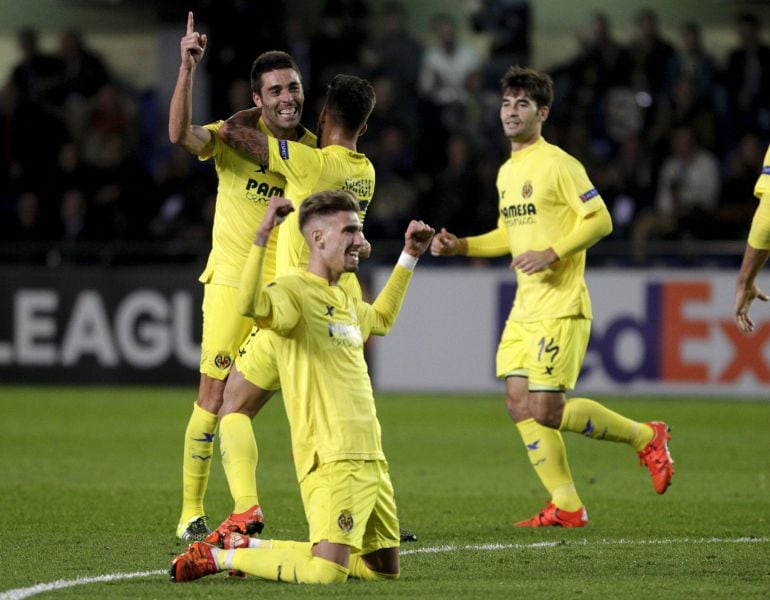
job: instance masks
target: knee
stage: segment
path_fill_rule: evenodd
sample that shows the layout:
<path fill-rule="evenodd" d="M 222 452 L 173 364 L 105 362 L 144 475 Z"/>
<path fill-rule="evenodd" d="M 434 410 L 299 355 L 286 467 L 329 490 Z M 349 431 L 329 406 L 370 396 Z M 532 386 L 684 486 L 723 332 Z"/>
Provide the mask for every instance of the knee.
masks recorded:
<path fill-rule="evenodd" d="M 218 414 L 222 406 L 223 402 L 225 386 L 225 381 L 218 380 L 202 375 L 199 390 L 197 402 L 200 407 L 209 412 L 214 414 Z"/>
<path fill-rule="evenodd" d="M 272 396 L 274 392 L 257 387 L 253 385 L 238 384 L 236 380 L 229 381 L 224 391 L 223 398 L 219 412 L 219 419 L 230 413 L 243 413 L 253 420 L 256 415 Z"/>
<path fill-rule="evenodd" d="M 555 429 L 559 429 L 562 419 L 563 409 L 562 407 L 543 405 L 537 405 L 532 408 L 532 417 L 539 425 Z"/>
<path fill-rule="evenodd" d="M 528 405 L 526 397 L 507 395 L 506 398 L 506 408 L 509 415 L 514 422 L 518 423 L 533 417 Z"/>
<path fill-rule="evenodd" d="M 317 557 L 312 558 L 314 568 L 308 579 L 305 583 L 330 584 L 346 583 L 349 573 L 348 569 L 335 562 Z"/>

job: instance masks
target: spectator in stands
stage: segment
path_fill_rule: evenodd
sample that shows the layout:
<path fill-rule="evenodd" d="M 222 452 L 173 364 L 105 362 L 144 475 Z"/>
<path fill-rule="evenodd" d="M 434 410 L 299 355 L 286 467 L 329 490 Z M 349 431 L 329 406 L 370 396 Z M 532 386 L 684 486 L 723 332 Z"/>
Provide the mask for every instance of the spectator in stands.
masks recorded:
<path fill-rule="evenodd" d="M 745 239 L 748 234 L 754 212 L 756 208 L 756 200 L 753 193 L 757 178 L 757 173 L 762 171 L 763 163 L 763 155 L 765 148 L 756 134 L 748 133 L 741 138 L 737 146 L 728 153 L 725 163 L 725 171 L 717 217 L 718 225 L 721 239 Z"/>
<path fill-rule="evenodd" d="M 60 90 L 64 77 L 64 64 L 59 58 L 41 51 L 39 47 L 38 31 L 32 27 L 24 27 L 17 32 L 17 43 L 22 55 L 21 61 L 12 69 L 11 80 L 17 88 L 21 102 L 33 102 L 48 106 L 61 104 Z"/>
<path fill-rule="evenodd" d="M 406 129 L 394 124 L 385 126 L 380 133 L 376 153 L 371 159 L 377 166 L 377 179 L 374 195 L 366 216 L 367 237 L 375 239 L 395 239 L 398 235 L 398 230 L 404 223 L 408 223 L 415 214 L 417 193 L 411 177 L 415 167 L 415 159 Z"/>
<path fill-rule="evenodd" d="M 489 57 L 484 67 L 484 87 L 497 93 L 499 74 L 512 65 L 529 66 L 530 60 L 530 37 L 531 9 L 529 0 L 481 0 L 475 12 L 470 15 L 471 26 L 474 31 L 485 34 L 490 39 Z"/>
<path fill-rule="evenodd" d="M 390 0 L 383 5 L 379 17 L 363 47 L 361 57 L 369 72 L 370 78 L 385 77 L 393 82 L 393 90 L 398 99 L 400 113 L 411 128 L 417 126 L 417 93 L 419 70 L 422 59 L 423 49 L 421 42 L 411 35 L 407 28 L 408 14 L 404 3 L 398 0 Z M 378 105 L 382 101 L 378 91 Z"/>
<path fill-rule="evenodd" d="M 662 96 L 647 135 L 654 151 L 662 158 L 668 150 L 668 136 L 673 129 L 680 126 L 687 126 L 696 131 L 699 143 L 712 151 L 716 151 L 719 145 L 717 141 L 717 117 L 713 105 L 706 96 L 698 96 L 696 80 L 691 76 L 684 73 L 678 80 L 673 83 L 671 94 Z"/>
<path fill-rule="evenodd" d="M 136 150 L 137 138 L 137 108 L 136 103 L 132 97 L 115 84 L 108 84 L 103 86 L 93 98 L 86 112 L 85 120 L 86 126 L 80 134 L 79 140 L 85 161 L 89 164 L 100 167 L 107 161 L 110 166 L 115 166 L 112 162 L 114 157 L 105 152 L 107 145 L 114 149 L 114 138 L 119 138 L 121 147 L 127 155 Z"/>
<path fill-rule="evenodd" d="M 635 222 L 631 233 L 635 260 L 640 263 L 646 260 L 646 243 L 651 239 L 706 239 L 714 237 L 715 215 L 721 183 L 717 156 L 698 144 L 695 133 L 690 126 L 678 126 L 671 134 L 671 153 L 664 160 L 658 180 L 658 189 L 653 210 L 646 212 Z"/>
<path fill-rule="evenodd" d="M 697 22 L 689 21 L 681 26 L 681 47 L 673 56 L 666 67 L 666 82 L 664 90 L 664 95 L 670 98 L 674 96 L 676 84 L 682 77 L 686 77 L 693 82 L 695 98 L 713 110 L 715 98 L 714 97 L 718 74 L 718 68 L 715 60 L 705 47 L 703 42 L 701 26 Z"/>
<path fill-rule="evenodd" d="M 467 101 L 466 79 L 470 73 L 480 68 L 482 61 L 478 53 L 467 43 L 460 38 L 455 19 L 447 13 L 436 13 L 431 19 L 431 29 L 435 42 L 425 52 L 420 68 L 418 85 L 420 94 L 441 112 L 455 104 L 463 104 Z"/>
<path fill-rule="evenodd" d="M 671 61 L 675 55 L 674 47 L 660 33 L 657 13 L 650 8 L 645 8 L 638 12 L 635 20 L 636 32 L 630 46 L 632 65 L 632 85 L 638 91 L 645 91 L 649 93 L 653 102 L 657 101 L 665 86 L 666 67 Z"/>
<path fill-rule="evenodd" d="M 591 15 L 586 30 L 577 32 L 578 52 L 563 65 L 555 69 L 553 73 L 555 95 L 560 101 L 554 104 L 555 109 L 551 116 L 552 121 L 563 125 L 582 120 L 589 129 L 589 137 L 600 137 L 604 135 L 605 117 L 605 99 L 610 89 L 619 89 L 628 88 L 631 63 L 627 48 L 615 40 L 607 14 L 596 12 Z"/>
<path fill-rule="evenodd" d="M 628 239 L 634 218 L 653 206 L 654 194 L 651 157 L 641 135 L 629 135 L 618 145 L 617 150 L 609 159 L 603 167 L 596 165 L 590 170 L 596 174 L 596 186 L 600 189 L 612 216 L 613 226 L 612 239 Z"/>
<path fill-rule="evenodd" d="M 66 127 L 56 113 L 40 103 L 32 100 L 20 92 L 12 77 L 3 88 L 0 97 L 0 133 L 2 141 L 0 147 L 0 167 L 3 171 L 8 186 L 18 192 L 30 190 L 38 191 L 55 172 L 59 150 L 68 138 Z"/>
<path fill-rule="evenodd" d="M 729 135 L 728 146 L 734 145 L 743 134 L 751 132 L 766 136 L 770 133 L 770 47 L 762 43 L 760 19 L 752 13 L 743 13 L 737 17 L 735 24 L 739 41 L 737 47 L 729 53 L 724 79 L 727 96 L 727 107 L 731 128 Z"/>
<path fill-rule="evenodd" d="M 94 96 L 110 79 L 108 71 L 101 57 L 85 45 L 81 33 L 75 29 L 67 29 L 61 33 L 59 40 L 59 56 L 64 64 L 64 76 L 62 84 L 65 100 L 73 96 L 83 99 L 88 99 Z"/>
<path fill-rule="evenodd" d="M 328 83 L 336 74 L 345 73 L 364 77 L 367 74 L 359 59 L 367 34 L 367 20 L 369 12 L 364 0 L 326 0 L 317 29 L 311 37 L 311 78 L 310 90 L 320 106 Z"/>

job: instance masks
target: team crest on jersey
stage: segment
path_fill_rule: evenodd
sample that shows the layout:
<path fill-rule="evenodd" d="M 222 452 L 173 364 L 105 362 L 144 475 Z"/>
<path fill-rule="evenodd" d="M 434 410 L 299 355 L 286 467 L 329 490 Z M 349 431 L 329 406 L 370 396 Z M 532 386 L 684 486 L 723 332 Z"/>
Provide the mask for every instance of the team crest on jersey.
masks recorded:
<path fill-rule="evenodd" d="M 523 184 L 521 192 L 523 199 L 529 199 L 532 195 L 533 191 L 533 187 L 531 181 L 528 180 Z"/>
<path fill-rule="evenodd" d="M 337 521 L 338 526 L 341 532 L 349 533 L 353 528 L 354 524 L 354 520 L 353 516 L 350 511 L 343 510 L 340 514 Z"/>
<path fill-rule="evenodd" d="M 278 140 L 278 144 L 280 156 L 283 160 L 289 160 L 289 145 L 287 140 Z"/>
<path fill-rule="evenodd" d="M 229 353 L 225 352 L 219 352 L 214 358 L 214 364 L 218 369 L 225 370 L 229 369 L 232 365 L 233 361 L 232 357 Z"/>

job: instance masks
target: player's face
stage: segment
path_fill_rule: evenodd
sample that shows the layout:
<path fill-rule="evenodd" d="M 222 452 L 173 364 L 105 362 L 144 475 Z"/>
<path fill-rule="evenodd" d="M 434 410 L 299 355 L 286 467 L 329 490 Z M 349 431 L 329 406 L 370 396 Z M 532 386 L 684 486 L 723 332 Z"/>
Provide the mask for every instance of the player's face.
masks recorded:
<path fill-rule="evenodd" d="M 254 94 L 253 99 L 256 106 L 262 108 L 262 117 L 269 128 L 274 132 L 296 128 L 300 122 L 304 101 L 304 93 L 298 73 L 292 69 L 279 69 L 262 74 L 260 94 Z"/>
<path fill-rule="evenodd" d="M 537 107 L 535 101 L 528 97 L 523 90 L 509 90 L 503 93 L 500 115 L 504 133 L 509 140 L 516 143 L 526 143 L 534 140 L 540 135 L 542 124 L 548 114 L 548 106 Z"/>
<path fill-rule="evenodd" d="M 353 211 L 342 211 L 329 216 L 325 233 L 324 254 L 326 265 L 330 272 L 341 274 L 345 272 L 354 272 L 358 271 L 359 254 L 366 242 L 362 232 L 362 225 L 358 214 Z"/>

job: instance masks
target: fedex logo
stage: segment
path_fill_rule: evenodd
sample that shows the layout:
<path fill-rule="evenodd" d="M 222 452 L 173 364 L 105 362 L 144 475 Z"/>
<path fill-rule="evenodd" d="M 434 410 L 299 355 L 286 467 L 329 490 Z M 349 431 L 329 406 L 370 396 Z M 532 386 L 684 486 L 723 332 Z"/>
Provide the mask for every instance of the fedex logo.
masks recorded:
<path fill-rule="evenodd" d="M 731 387 L 746 378 L 760 385 L 770 383 L 770 361 L 767 350 L 770 337 L 770 321 L 761 321 L 762 304 L 753 308 L 757 329 L 751 336 L 744 335 L 735 326 L 732 319 L 732 294 L 734 282 L 732 274 L 725 277 L 725 285 L 713 279 L 693 280 L 670 279 L 663 282 L 644 275 L 618 283 L 609 277 L 595 277 L 589 283 L 594 309 L 594 324 L 578 387 L 607 384 L 687 384 Z M 515 284 L 505 283 L 499 287 L 499 323 L 501 333 L 515 292 Z"/>

